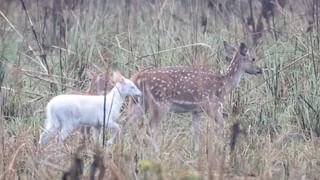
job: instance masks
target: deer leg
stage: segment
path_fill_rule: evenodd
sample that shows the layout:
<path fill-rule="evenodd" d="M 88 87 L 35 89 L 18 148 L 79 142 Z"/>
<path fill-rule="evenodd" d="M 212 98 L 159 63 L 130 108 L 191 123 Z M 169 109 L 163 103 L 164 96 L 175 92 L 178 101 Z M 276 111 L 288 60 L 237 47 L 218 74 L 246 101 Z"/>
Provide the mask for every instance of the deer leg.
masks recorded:
<path fill-rule="evenodd" d="M 97 143 L 98 145 L 99 142 L 101 130 L 101 126 L 99 125 L 97 126 L 95 126 L 95 140 L 94 138 L 95 143 Z"/>
<path fill-rule="evenodd" d="M 151 132 L 149 133 L 154 134 L 156 130 L 159 125 L 160 119 L 160 114 L 158 110 L 152 110 L 150 114 L 150 119 L 149 124 L 150 130 Z"/>
<path fill-rule="evenodd" d="M 45 131 L 41 133 L 39 140 L 39 144 L 42 145 L 46 143 L 48 139 L 49 133 L 46 131 Z"/>
<path fill-rule="evenodd" d="M 60 131 L 59 135 L 59 139 L 58 140 L 59 144 L 62 144 L 64 142 L 65 138 L 69 136 L 73 130 L 74 129 L 73 125 L 70 124 L 69 126 L 63 126 Z"/>
<path fill-rule="evenodd" d="M 49 135 L 53 134 L 56 130 L 57 132 L 57 129 L 52 126 L 50 125 L 52 124 L 48 124 L 45 130 L 43 130 L 45 131 L 41 133 L 39 141 L 39 144 L 42 145 L 46 143 L 48 139 Z"/>
<path fill-rule="evenodd" d="M 84 143 L 86 139 L 86 131 L 84 126 L 81 126 L 80 129 L 81 138 Z"/>
<path fill-rule="evenodd" d="M 144 110 L 144 108 L 138 103 L 132 105 L 131 110 L 129 114 L 129 117 L 125 123 L 124 122 L 123 129 L 123 133 L 127 130 L 128 126 L 130 126 L 132 122 L 136 123 L 138 119 L 142 117 Z"/>
<path fill-rule="evenodd" d="M 208 109 L 206 110 L 207 114 L 210 118 L 210 119 L 215 121 L 215 124 L 213 124 L 210 120 L 209 126 L 210 124 L 209 128 L 211 129 L 213 128 L 217 134 L 217 135 L 221 136 L 223 135 L 224 127 L 225 123 L 224 125 L 223 113 L 222 115 L 223 107 L 221 103 L 218 104 L 216 103 L 214 104 L 212 104 L 208 105 Z M 212 133 L 211 135 L 213 135 Z"/>
<path fill-rule="evenodd" d="M 113 122 L 109 122 L 108 127 L 108 128 L 113 129 L 112 137 L 107 141 L 107 145 L 110 145 L 114 143 L 114 141 L 120 132 L 120 130 L 121 130 L 119 125 L 117 123 Z"/>
<path fill-rule="evenodd" d="M 207 143 L 207 149 L 208 171 L 208 175 L 209 179 L 213 179 L 213 173 L 212 171 L 214 167 L 214 159 L 216 155 L 215 152 L 216 148 L 217 150 L 217 145 L 219 145 L 217 135 L 217 129 L 220 130 L 222 124 L 220 123 L 224 121 L 219 118 L 223 117 L 219 115 L 219 108 L 218 104 L 214 103 L 210 103 L 212 104 L 208 104 L 206 111 L 208 116 L 209 116 L 209 120 L 207 124 L 208 125 L 207 130 L 207 140 L 206 145 Z M 214 122 L 215 120 L 215 124 Z"/>
<path fill-rule="evenodd" d="M 156 152 L 160 152 L 160 149 L 158 145 L 155 140 L 156 132 L 158 126 L 159 126 L 162 116 L 165 113 L 160 112 L 160 107 L 153 107 L 155 108 L 150 108 L 149 113 L 150 111 L 149 124 L 149 129 L 150 129 L 148 134 L 147 137 L 151 143 L 154 147 Z"/>
<path fill-rule="evenodd" d="M 87 140 L 89 141 L 90 139 L 90 131 L 91 127 L 89 126 L 83 128 L 85 128 L 85 135 Z"/>
<path fill-rule="evenodd" d="M 90 127 L 88 126 L 81 126 L 80 128 L 81 138 L 84 143 L 87 139 L 89 142 L 90 138 Z"/>
<path fill-rule="evenodd" d="M 200 116 L 199 112 L 193 112 L 192 115 L 192 124 L 194 132 L 194 138 L 195 150 L 197 151 L 199 147 L 200 141 Z"/>
<path fill-rule="evenodd" d="M 222 104 L 220 104 L 215 113 L 215 119 L 217 131 L 219 136 L 223 136 L 224 129 L 225 123 L 223 117 L 223 108 Z"/>

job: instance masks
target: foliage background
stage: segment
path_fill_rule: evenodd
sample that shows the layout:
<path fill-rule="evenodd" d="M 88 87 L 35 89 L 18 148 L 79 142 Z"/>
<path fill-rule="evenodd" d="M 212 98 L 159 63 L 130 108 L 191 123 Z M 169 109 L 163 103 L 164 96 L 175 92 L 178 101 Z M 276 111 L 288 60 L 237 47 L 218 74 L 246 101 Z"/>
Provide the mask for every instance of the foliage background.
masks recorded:
<path fill-rule="evenodd" d="M 1 118 L 0 129 L 1 137 L 0 178 L 5 179 L 59 179 L 75 160 L 73 170 L 81 165 L 75 156 L 81 159 L 83 166 L 83 174 L 81 178 L 86 179 L 96 171 L 91 168 L 93 160 L 97 165 L 101 178 L 120 179 L 204 179 L 208 177 L 207 143 L 211 140 L 206 131 L 208 120 L 204 114 L 202 118 L 201 148 L 198 153 L 193 151 L 190 114 L 171 114 L 163 121 L 157 139 L 161 148 L 160 153 L 155 153 L 150 144 L 143 142 L 147 118 L 140 121 L 115 146 L 106 148 L 96 147 L 90 143 L 79 149 L 79 136 L 78 132 L 68 139 L 65 147 L 57 146 L 53 139 L 46 147 L 39 147 L 37 143 L 45 119 L 44 108 L 47 102 L 55 95 L 72 91 L 86 92 L 88 81 L 85 75 L 86 70 L 97 73 L 119 69 L 127 77 L 144 68 L 171 65 L 204 65 L 217 72 L 224 72 L 228 65 L 223 56 L 222 42 L 225 40 L 235 45 L 245 42 L 263 69 L 263 75 L 255 77 L 245 75 L 238 89 L 232 92 L 225 106 L 226 138 L 220 141 L 224 150 L 215 152 L 213 172 L 214 177 L 222 179 L 315 179 L 319 178 L 320 166 L 319 137 L 320 133 L 319 52 L 319 11 L 320 3 L 316 0 L 299 1 L 277 0 L 204 0 L 198 1 L 170 0 L 122 0 L 118 1 L 106 0 L 45 0 L 41 1 L 33 0 L 1 0 L 0 5 L 0 48 Z M 238 134 L 235 150 L 230 152 L 229 144 L 233 125 L 239 123 L 242 134 Z M 127 111 L 124 111 L 120 124 L 125 120 Z"/>

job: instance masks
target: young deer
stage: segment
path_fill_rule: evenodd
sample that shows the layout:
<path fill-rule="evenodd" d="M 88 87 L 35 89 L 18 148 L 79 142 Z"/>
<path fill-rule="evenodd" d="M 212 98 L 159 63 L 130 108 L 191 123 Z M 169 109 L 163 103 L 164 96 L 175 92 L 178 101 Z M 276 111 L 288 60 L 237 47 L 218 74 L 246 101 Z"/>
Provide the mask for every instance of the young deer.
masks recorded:
<path fill-rule="evenodd" d="M 87 71 L 85 72 L 86 78 L 90 81 L 88 89 L 83 92 L 74 90 L 69 91 L 68 90 L 66 94 L 70 94 L 89 95 L 103 95 L 105 90 L 105 85 L 106 87 L 106 91 L 109 92 L 110 90 L 110 85 L 108 79 L 108 72 L 100 73 L 93 73 L 89 71 Z M 80 128 L 80 132 L 83 140 L 85 140 L 89 138 L 90 130 L 91 129 L 89 126 L 85 127 L 86 126 L 81 126 Z"/>
<path fill-rule="evenodd" d="M 131 110 L 128 121 L 129 122 L 135 121 L 142 116 L 144 112 L 149 112 L 149 124 L 152 134 L 155 127 L 157 127 L 163 115 L 170 111 L 178 113 L 188 112 L 192 112 L 192 124 L 194 129 L 195 139 L 195 144 L 199 145 L 199 134 L 200 128 L 199 126 L 200 112 L 205 112 L 210 118 L 215 120 L 219 134 L 223 134 L 224 125 L 224 121 L 222 113 L 223 104 L 227 95 L 239 84 L 241 77 L 244 73 L 252 74 L 256 75 L 262 73 L 262 69 L 256 64 L 255 59 L 250 57 L 245 44 L 241 42 L 239 49 L 233 47 L 224 41 L 224 46 L 226 54 L 233 59 L 225 74 L 215 73 L 204 68 L 181 66 L 177 66 L 149 69 L 139 72 L 132 76 L 132 80 L 142 92 L 142 99 L 136 104 L 132 103 Z"/>
<path fill-rule="evenodd" d="M 86 73 L 85 73 L 90 82 L 90 84 L 88 90 L 83 93 L 85 95 L 103 95 L 106 87 L 106 91 L 109 92 L 110 90 L 110 86 L 108 82 L 108 72 L 101 73 L 99 74 L 89 72 L 91 71 L 86 71 Z M 79 128 L 82 136 L 83 141 L 84 140 L 89 138 L 90 130 L 91 129 L 90 126 L 85 127 L 83 126 Z"/>
<path fill-rule="evenodd" d="M 113 78 L 116 86 L 106 95 L 106 107 L 104 111 L 104 95 L 97 96 L 83 95 L 74 95 L 66 94 L 57 96 L 51 99 L 47 105 L 47 115 L 45 131 L 41 133 L 40 137 L 39 144 L 45 144 L 49 135 L 58 132 L 58 139 L 60 143 L 71 133 L 76 126 L 91 126 L 96 128 L 96 139 L 99 140 L 100 131 L 103 124 L 103 114 L 106 113 L 105 120 L 107 128 L 115 129 L 111 139 L 106 142 L 111 145 L 121 129 L 115 121 L 120 114 L 120 111 L 126 96 L 141 96 L 141 92 L 132 81 L 123 77 L 119 72 L 115 72 Z"/>
<path fill-rule="evenodd" d="M 94 74 L 88 71 L 85 73 L 90 82 L 90 84 L 89 88 L 86 92 L 86 94 L 93 95 L 100 95 L 104 93 L 105 87 L 106 85 L 107 93 L 110 89 L 110 86 L 108 82 L 108 73 L 106 72 L 98 74 Z"/>
<path fill-rule="evenodd" d="M 86 79 L 90 82 L 89 85 L 88 89 L 84 91 L 74 90 L 68 90 L 67 89 L 66 94 L 71 94 L 90 95 L 101 95 L 105 92 L 104 91 L 106 85 L 107 92 L 111 90 L 109 81 L 108 83 L 108 77 L 107 79 L 108 73 L 106 72 L 97 74 L 89 72 L 86 72 L 85 75 L 86 75 Z"/>

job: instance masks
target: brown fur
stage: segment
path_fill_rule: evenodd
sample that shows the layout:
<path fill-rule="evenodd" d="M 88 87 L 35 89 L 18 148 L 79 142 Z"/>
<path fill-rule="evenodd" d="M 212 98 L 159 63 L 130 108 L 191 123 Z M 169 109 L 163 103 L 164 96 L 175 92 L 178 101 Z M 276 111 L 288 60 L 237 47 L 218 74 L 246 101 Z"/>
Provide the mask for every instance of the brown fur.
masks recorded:
<path fill-rule="evenodd" d="M 217 125 L 217 131 L 221 134 L 224 128 L 224 121 L 222 115 L 222 106 L 225 100 L 225 96 L 233 90 L 238 84 L 243 73 L 254 74 L 258 74 L 262 72 L 261 68 L 256 65 L 255 58 L 251 59 L 247 51 L 246 45 L 242 43 L 238 49 L 231 46 L 225 42 L 225 48 L 228 54 L 233 57 L 230 65 L 225 74 L 221 74 L 213 72 L 205 68 L 185 66 L 175 66 L 149 69 L 139 72 L 131 77 L 131 79 L 143 93 L 142 98 L 138 104 L 131 104 L 131 110 L 128 121 L 135 121 L 145 112 L 149 112 L 149 124 L 151 128 L 151 133 L 154 128 L 157 127 L 161 119 L 168 111 L 177 112 L 191 112 L 193 115 L 193 125 L 195 129 L 196 136 L 199 136 L 199 113 L 204 112 L 212 119 L 214 119 Z M 196 137 L 196 141 L 199 141 L 199 137 Z"/>

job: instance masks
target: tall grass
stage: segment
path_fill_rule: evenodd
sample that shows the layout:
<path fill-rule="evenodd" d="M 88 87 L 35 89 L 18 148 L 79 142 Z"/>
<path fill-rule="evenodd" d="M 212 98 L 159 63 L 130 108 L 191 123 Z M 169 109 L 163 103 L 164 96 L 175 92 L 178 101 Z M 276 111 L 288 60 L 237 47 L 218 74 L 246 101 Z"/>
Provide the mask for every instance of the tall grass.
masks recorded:
<path fill-rule="evenodd" d="M 298 2 L 290 1 L 282 8 L 276 9 L 274 17 L 268 22 L 262 17 L 263 26 L 261 39 L 254 39 L 245 19 L 249 13 L 247 1 L 238 1 L 234 4 L 212 1 L 144 1 L 140 0 L 118 1 L 82 1 L 69 1 L 68 5 L 56 0 L 54 5 L 48 1 L 25 1 L 26 9 L 22 8 L 21 1 L 5 1 L 1 3 L 0 36 L 0 79 L 5 71 L 4 79 L 1 83 L 1 118 L 0 129 L 1 145 L 0 179 L 58 179 L 64 175 L 74 177 L 72 169 L 83 170 L 82 180 L 93 176 L 114 179 L 205 179 L 209 177 L 223 179 L 315 179 L 319 177 L 320 167 L 319 137 L 320 133 L 319 48 L 317 23 L 318 11 L 313 11 L 314 26 L 313 31 L 306 32 L 311 7 L 318 8 L 315 1 Z M 228 64 L 223 56 L 222 45 L 223 39 L 238 45 L 242 41 L 250 45 L 251 52 L 263 69 L 263 76 L 245 76 L 238 89 L 231 93 L 225 105 L 225 138 L 212 141 L 209 137 L 211 120 L 204 115 L 201 122 L 201 148 L 195 153 L 193 146 L 190 114 L 170 114 L 163 120 L 156 138 L 160 146 L 160 153 L 154 152 L 153 147 L 145 141 L 146 117 L 136 123 L 117 144 L 111 147 L 96 147 L 90 143 L 80 148 L 80 141 L 78 132 L 68 139 L 65 146 L 57 146 L 54 140 L 44 147 L 38 147 L 37 142 L 45 120 L 44 107 L 51 97 L 72 90 L 84 91 L 87 87 L 84 70 L 100 72 L 107 70 L 119 69 L 126 77 L 147 67 L 174 65 L 204 65 L 217 72 L 224 72 Z M 239 123 L 239 131 L 233 152 L 229 146 L 233 125 Z M 258 8 L 253 11 L 254 19 L 258 21 L 260 12 Z M 26 11 L 30 16 L 38 40 L 36 40 Z M 125 110 L 119 122 L 125 121 L 127 114 Z M 211 146 L 213 154 L 208 155 L 207 149 Z M 43 59 L 44 54 L 49 68 Z"/>

